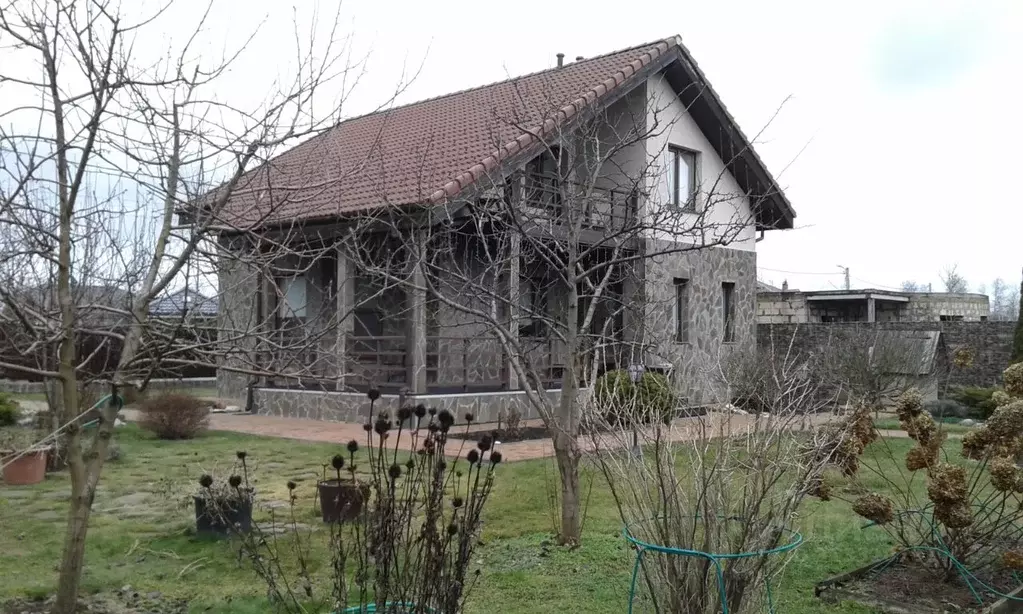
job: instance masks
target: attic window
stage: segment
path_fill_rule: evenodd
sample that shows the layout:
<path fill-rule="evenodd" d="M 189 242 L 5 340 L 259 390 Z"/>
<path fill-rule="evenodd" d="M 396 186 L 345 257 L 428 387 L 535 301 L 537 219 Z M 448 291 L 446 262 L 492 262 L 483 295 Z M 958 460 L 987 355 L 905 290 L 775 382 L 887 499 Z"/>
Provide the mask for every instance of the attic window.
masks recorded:
<path fill-rule="evenodd" d="M 526 178 L 525 193 L 526 202 L 529 206 L 547 209 L 560 207 L 561 195 L 560 191 L 561 181 L 559 166 L 560 152 L 557 147 L 551 147 L 527 163 L 525 169 Z"/>
<path fill-rule="evenodd" d="M 687 209 L 694 209 L 696 200 L 697 174 L 697 152 L 670 145 L 666 177 L 668 192 L 668 204 L 672 206 Z"/>

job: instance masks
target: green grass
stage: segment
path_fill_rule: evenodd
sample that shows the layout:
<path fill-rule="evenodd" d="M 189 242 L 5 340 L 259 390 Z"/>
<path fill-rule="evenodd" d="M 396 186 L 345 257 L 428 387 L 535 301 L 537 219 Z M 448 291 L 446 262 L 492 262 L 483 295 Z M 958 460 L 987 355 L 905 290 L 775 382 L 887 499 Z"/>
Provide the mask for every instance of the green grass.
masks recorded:
<path fill-rule="evenodd" d="M 180 504 L 202 471 L 231 467 L 236 450 L 245 449 L 254 463 L 253 476 L 260 500 L 286 500 L 286 480 L 298 481 L 300 521 L 317 527 L 312 493 L 323 464 L 339 446 L 214 432 L 192 441 L 159 442 L 131 426 L 118 431 L 124 458 L 107 465 L 95 503 L 82 587 L 88 593 L 113 591 L 128 583 L 140 592 L 159 591 L 169 598 L 190 597 L 192 612 L 266 612 L 265 589 L 254 573 L 238 562 L 237 549 L 228 542 L 205 541 L 192 535 L 193 512 Z M 468 611 L 618 613 L 625 610 L 633 554 L 621 536 L 621 522 L 607 490 L 597 472 L 588 469 L 583 477 L 588 495 L 583 545 L 575 550 L 551 546 L 551 512 L 546 495 L 555 469 L 551 459 L 503 465 L 485 517 L 484 542 L 476 556 L 484 575 L 471 594 Z M 805 506 L 796 522 L 806 539 L 776 585 L 778 611 L 790 614 L 870 612 L 852 605 L 827 606 L 813 597 L 814 583 L 860 566 L 890 551 L 892 546 L 882 531 L 861 529 L 863 523 L 843 501 L 811 501 Z M 0 487 L 0 597 L 46 596 L 54 591 L 66 509 L 67 475 L 56 474 L 34 487 Z M 886 440 L 898 452 L 909 448 L 910 440 Z M 883 488 L 884 481 L 864 475 L 869 488 Z M 174 498 L 161 494 L 169 483 L 177 486 Z M 867 454 L 877 454 L 877 443 Z M 140 504 L 131 495 L 146 499 Z"/>
<path fill-rule="evenodd" d="M 939 421 L 941 429 L 947 433 L 966 433 L 976 429 L 976 427 L 958 425 L 958 421 L 952 422 L 947 420 Z M 874 426 L 879 430 L 883 430 L 902 431 L 902 427 L 897 419 L 889 418 L 882 418 L 874 421 Z"/>

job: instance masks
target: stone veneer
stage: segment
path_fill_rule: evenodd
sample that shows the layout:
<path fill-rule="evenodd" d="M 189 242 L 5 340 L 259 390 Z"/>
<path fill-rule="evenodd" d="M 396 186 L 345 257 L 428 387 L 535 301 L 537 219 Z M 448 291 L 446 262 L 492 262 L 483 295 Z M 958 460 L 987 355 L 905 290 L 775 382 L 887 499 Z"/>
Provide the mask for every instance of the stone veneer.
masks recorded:
<path fill-rule="evenodd" d="M 949 383 L 951 388 L 970 386 L 990 386 L 1001 385 L 1002 373 L 1009 363 L 1014 332 L 1016 323 L 999 321 L 976 322 L 954 321 L 950 322 L 893 322 L 861 323 L 761 324 L 757 326 L 758 345 L 762 348 L 775 347 L 784 349 L 792 358 L 809 357 L 827 344 L 834 343 L 859 331 L 887 330 L 904 331 L 936 331 L 940 333 L 935 372 L 939 377 L 946 373 L 954 350 L 963 347 L 973 348 L 975 355 L 974 365 L 968 369 L 954 369 Z M 939 386 L 939 394 L 943 392 L 944 386 Z"/>
<path fill-rule="evenodd" d="M 265 388 L 255 388 L 253 398 L 254 412 L 263 415 L 343 422 L 364 422 L 368 416 L 369 403 L 364 393 Z M 539 414 L 523 392 L 481 393 L 440 395 L 407 395 L 403 401 L 408 404 L 423 404 L 430 408 L 449 409 L 461 422 L 465 412 L 472 411 L 478 422 L 497 422 L 501 410 L 518 409 L 522 420 L 540 418 Z M 397 395 L 384 394 L 375 404 L 376 409 L 394 412 L 403 400 Z M 560 397 L 560 391 L 553 390 L 547 392 L 553 403 Z"/>
<path fill-rule="evenodd" d="M 721 375 L 721 364 L 730 354 L 751 350 L 756 344 L 756 253 L 752 251 L 715 247 L 692 251 L 659 255 L 646 261 L 643 287 L 646 307 L 642 333 L 646 349 L 644 362 L 648 367 L 671 366 L 677 384 L 687 391 L 689 402 L 695 405 L 724 401 L 724 386 Z M 685 279 L 688 283 L 689 332 L 687 343 L 676 340 L 675 279 Z M 724 343 L 723 282 L 734 283 L 734 342 Z M 650 251 L 664 251 L 664 245 L 651 245 Z"/>

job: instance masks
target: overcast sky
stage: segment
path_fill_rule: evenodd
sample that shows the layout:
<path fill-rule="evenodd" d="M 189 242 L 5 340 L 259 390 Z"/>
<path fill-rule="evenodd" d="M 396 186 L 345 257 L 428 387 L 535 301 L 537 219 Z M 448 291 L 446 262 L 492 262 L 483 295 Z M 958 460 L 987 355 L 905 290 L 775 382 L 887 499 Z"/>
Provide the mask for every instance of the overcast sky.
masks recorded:
<path fill-rule="evenodd" d="M 761 279 L 780 285 L 786 278 L 792 288 L 823 289 L 842 285 L 841 265 L 850 267 L 853 286 L 896 287 L 908 279 L 939 285 L 938 270 L 956 262 L 973 287 L 1001 276 L 1016 284 L 1023 266 L 1023 205 L 1018 186 L 1023 128 L 1020 76 L 1023 72 L 1023 2 L 862 1 L 853 3 L 752 0 L 748 2 L 663 0 L 626 3 L 597 0 L 525 0 L 486 4 L 475 0 L 350 0 L 342 5 L 345 30 L 352 32 L 358 53 L 369 52 L 365 75 L 344 111 L 349 116 L 372 110 L 387 98 L 404 71 L 422 69 L 398 102 L 407 102 L 554 66 L 556 54 L 591 56 L 678 33 L 748 136 L 759 132 L 784 101 L 783 109 L 756 147 L 798 211 L 797 230 L 770 233 L 758 247 Z M 232 87 L 243 90 L 275 69 L 286 70 L 293 8 L 276 0 L 223 1 L 208 23 L 207 36 L 228 46 L 262 22 L 252 54 L 234 69 Z M 162 24 L 188 24 L 204 1 L 180 0 Z M 321 29 L 336 5 L 320 1 Z M 311 14 L 312 2 L 296 3 L 303 21 Z M 183 35 L 167 26 L 167 39 Z M 166 41 L 148 40 L 141 43 L 158 47 Z"/>

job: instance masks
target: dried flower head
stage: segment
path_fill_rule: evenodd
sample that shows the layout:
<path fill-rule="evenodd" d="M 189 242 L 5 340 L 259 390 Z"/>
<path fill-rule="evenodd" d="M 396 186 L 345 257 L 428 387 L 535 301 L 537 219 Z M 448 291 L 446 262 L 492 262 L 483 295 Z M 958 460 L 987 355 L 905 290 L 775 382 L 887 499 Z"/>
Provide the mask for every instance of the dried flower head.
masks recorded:
<path fill-rule="evenodd" d="M 493 451 L 490 456 L 491 463 L 496 465 L 503 461 L 503 454 L 499 451 Z"/>
<path fill-rule="evenodd" d="M 480 455 L 477 449 L 471 449 L 467 454 L 466 458 L 470 465 L 475 464 L 480 461 Z"/>
<path fill-rule="evenodd" d="M 456 509 L 460 508 L 464 505 L 464 500 L 460 497 L 455 496 L 452 500 L 452 506 Z"/>
<path fill-rule="evenodd" d="M 344 466 L 345 460 L 342 455 L 338 454 L 333 456 L 331 460 L 331 466 L 336 470 L 341 470 Z"/>
<path fill-rule="evenodd" d="M 1020 473 L 1013 459 L 1006 457 L 999 457 L 992 460 L 989 465 L 989 469 L 992 487 L 1001 492 L 1011 492 L 1015 489 L 1020 479 Z"/>
<path fill-rule="evenodd" d="M 411 457 L 405 462 L 405 467 L 408 471 L 412 471 L 415 467 L 415 461 Z"/>
<path fill-rule="evenodd" d="M 1014 570 L 1023 570 L 1023 551 L 1015 550 L 1005 551 L 1002 557 L 1002 564 L 1007 568 Z"/>
<path fill-rule="evenodd" d="M 293 481 L 289 480 L 286 485 L 288 490 L 290 491 L 294 491 L 297 486 L 297 484 Z"/>
<path fill-rule="evenodd" d="M 1014 397 L 1023 397 L 1023 362 L 1010 365 L 1003 373 L 1003 379 L 1005 391 L 1010 395 Z"/>
<path fill-rule="evenodd" d="M 470 411 L 469 411 L 465 413 L 464 417 L 467 423 L 469 423 L 473 422 L 474 418 L 474 414 Z"/>
<path fill-rule="evenodd" d="M 973 518 L 969 504 L 946 504 L 936 504 L 934 508 L 934 516 L 936 520 L 951 529 L 962 529 L 968 527 L 973 523 Z"/>
<path fill-rule="evenodd" d="M 374 425 L 373 429 L 378 435 L 382 436 L 386 433 L 391 429 L 392 425 L 391 421 L 382 415 L 383 416 L 378 417 Z"/>
<path fill-rule="evenodd" d="M 372 403 L 380 398 L 381 394 L 379 390 L 375 388 L 370 388 L 367 392 L 367 397 Z"/>
<path fill-rule="evenodd" d="M 850 416 L 847 423 L 849 431 L 849 435 L 861 444 L 864 448 L 877 439 L 878 435 L 873 423 L 873 419 L 871 410 L 865 403 L 861 402 Z"/>
<path fill-rule="evenodd" d="M 434 416 L 438 413 L 437 412 L 436 408 L 431 408 L 427 411 L 430 416 Z"/>
<path fill-rule="evenodd" d="M 894 507 L 892 501 L 885 496 L 875 493 L 870 493 L 857 499 L 854 503 L 852 508 L 855 513 L 878 524 L 885 524 L 894 520 Z"/>
<path fill-rule="evenodd" d="M 958 368 L 963 369 L 967 369 L 973 366 L 975 358 L 975 351 L 969 346 L 959 347 L 954 353 L 953 358 L 953 364 Z"/>
<path fill-rule="evenodd" d="M 247 452 L 243 450 L 242 451 L 238 451 L 236 452 L 236 456 L 239 460 L 243 461 L 245 460 L 247 456 Z"/>
<path fill-rule="evenodd" d="M 994 404 L 996 408 L 1001 406 L 1008 405 L 1013 399 L 1008 393 L 1003 390 L 997 390 L 992 393 L 991 400 Z"/>
<path fill-rule="evenodd" d="M 348 442 L 346 447 L 349 453 L 353 454 L 357 452 L 359 448 L 359 445 L 357 441 L 353 439 Z"/>
<path fill-rule="evenodd" d="M 238 475 L 230 475 L 228 482 L 231 487 L 236 489 L 239 488 L 242 482 L 242 477 Z"/>
<path fill-rule="evenodd" d="M 923 412 L 923 399 L 919 389 L 913 388 L 903 393 L 897 400 L 896 405 L 896 411 L 900 421 L 907 421 L 913 417 Z"/>
<path fill-rule="evenodd" d="M 399 424 L 402 424 L 408 420 L 409 420 L 413 412 L 412 408 L 406 406 L 398 409 L 396 413 L 396 416 Z"/>
<path fill-rule="evenodd" d="M 373 424 L 371 423 L 365 423 L 363 426 L 363 430 L 367 432 L 371 432 L 373 429 Z"/>
<path fill-rule="evenodd" d="M 212 476 L 208 474 L 203 474 L 199 479 L 199 483 L 201 487 L 205 488 L 209 488 L 213 485 L 213 481 L 214 481 Z"/>
<path fill-rule="evenodd" d="M 393 480 L 397 480 L 401 475 L 401 467 L 397 464 L 393 464 L 388 468 L 388 473 L 389 477 Z"/>
<path fill-rule="evenodd" d="M 1023 400 L 1015 400 L 1007 404 L 997 408 L 985 423 L 985 427 L 988 431 L 992 441 L 1002 445 L 1011 445 L 1012 441 L 1023 436 Z"/>
<path fill-rule="evenodd" d="M 493 436 L 490 434 L 486 434 L 481 437 L 479 442 L 477 443 L 477 447 L 483 452 L 487 451 L 492 447 L 493 443 Z"/>
<path fill-rule="evenodd" d="M 986 428 L 987 427 L 972 431 L 965 434 L 962 439 L 962 453 L 964 457 L 974 460 L 983 460 L 988 444 L 988 432 Z"/>
<path fill-rule="evenodd" d="M 447 532 L 449 536 L 453 536 L 457 535 L 458 531 L 458 525 L 452 521 L 447 528 Z"/>
<path fill-rule="evenodd" d="M 964 467 L 944 463 L 940 463 L 930 469 L 927 492 L 929 499 L 936 504 L 947 504 L 951 505 L 968 504 L 968 494 L 967 473 Z"/>
<path fill-rule="evenodd" d="M 426 416 L 427 411 L 425 405 L 419 404 L 414 408 L 414 413 L 416 417 L 421 419 Z"/>
<path fill-rule="evenodd" d="M 452 413 L 445 409 L 439 412 L 437 417 L 440 424 L 441 430 L 443 432 L 447 432 L 454 423 L 455 419 Z"/>
<path fill-rule="evenodd" d="M 911 449 L 906 456 L 906 466 L 909 471 L 916 471 L 922 469 L 926 469 L 933 466 L 937 463 L 940 449 L 940 447 L 928 446 L 926 447 L 918 445 Z"/>

